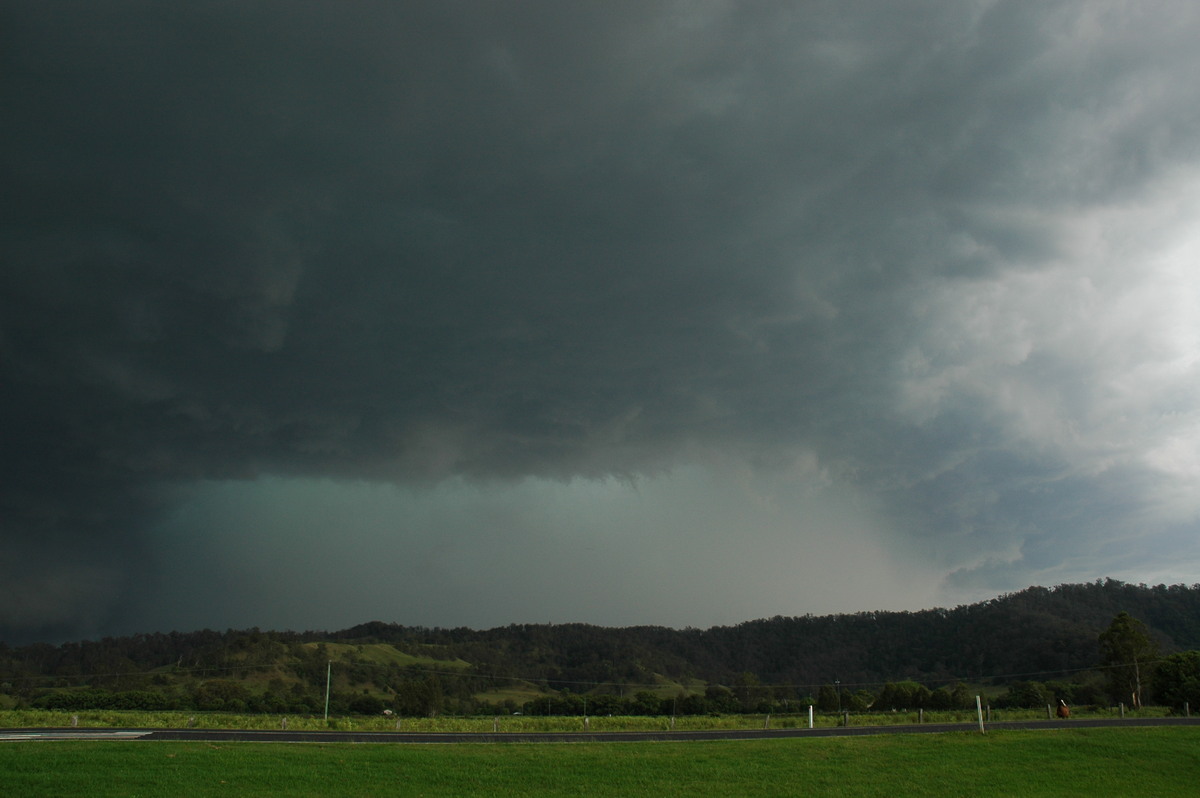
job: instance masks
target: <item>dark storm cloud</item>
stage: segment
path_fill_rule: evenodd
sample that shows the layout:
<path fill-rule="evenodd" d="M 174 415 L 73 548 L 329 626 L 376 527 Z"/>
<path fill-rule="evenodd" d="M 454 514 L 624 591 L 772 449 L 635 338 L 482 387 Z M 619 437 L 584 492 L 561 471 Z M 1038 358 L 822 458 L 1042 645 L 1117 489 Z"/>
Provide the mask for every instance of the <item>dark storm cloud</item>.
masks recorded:
<path fill-rule="evenodd" d="M 1149 504 L 1171 439 L 1191 445 L 1192 420 L 1164 422 L 1150 402 L 1105 403 L 1103 387 L 1180 342 L 1165 328 L 1128 341 L 1120 277 L 1159 243 L 1128 207 L 1175 208 L 1198 158 L 1195 36 L 1198 12 L 1187 4 L 953 2 L 762 4 L 45 3 L 8 3 L 3 13 L 4 282 L 0 287 L 4 472 L 5 582 L 57 600 L 11 599 L 0 626 L 31 634 L 45 627 L 105 628 L 124 601 L 138 602 L 153 574 L 147 532 L 194 482 L 270 476 L 432 482 L 452 477 L 562 479 L 663 473 L 712 448 L 770 471 L 812 453 L 826 474 L 886 503 L 896 528 L 947 570 L 970 574 L 990 561 L 1045 575 L 1092 535 L 1120 537 L 1129 508 Z M 1147 381 L 1187 411 L 1196 383 L 1188 370 Z M 1171 269 L 1142 264 L 1148 286 L 1168 286 Z M 1186 219 L 1164 220 L 1156 235 L 1177 239 Z M 1196 475 L 1172 465 L 1175 484 Z"/>

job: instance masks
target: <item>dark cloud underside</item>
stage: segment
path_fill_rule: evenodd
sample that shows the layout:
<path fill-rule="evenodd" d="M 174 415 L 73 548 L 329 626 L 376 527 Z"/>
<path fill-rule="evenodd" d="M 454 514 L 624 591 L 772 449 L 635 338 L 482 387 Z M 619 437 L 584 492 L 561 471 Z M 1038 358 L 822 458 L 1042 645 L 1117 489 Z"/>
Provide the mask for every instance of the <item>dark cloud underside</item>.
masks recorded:
<path fill-rule="evenodd" d="M 3 210 L 0 334 L 4 534 L 13 541 L 0 572 L 24 591 L 52 584 L 61 600 L 7 612 L 0 629 L 103 628 L 118 605 L 150 601 L 134 574 L 154 571 L 155 529 L 197 485 L 264 477 L 434 485 L 443 480 L 651 479 L 716 455 L 747 462 L 760 480 L 811 461 L 803 479 L 858 492 L 891 519 L 885 538 L 915 547 L 946 574 L 998 567 L 1009 581 L 1086 573 L 1066 551 L 1194 521 L 1196 507 L 1177 498 L 1196 478 L 1195 290 L 1189 214 L 1197 208 L 1197 10 L 1185 2 L 913 3 L 718 4 L 404 3 L 10 3 L 0 12 Z M 518 550 L 526 544 L 517 524 L 505 532 Z M 448 539 L 471 524 L 444 521 Z"/>

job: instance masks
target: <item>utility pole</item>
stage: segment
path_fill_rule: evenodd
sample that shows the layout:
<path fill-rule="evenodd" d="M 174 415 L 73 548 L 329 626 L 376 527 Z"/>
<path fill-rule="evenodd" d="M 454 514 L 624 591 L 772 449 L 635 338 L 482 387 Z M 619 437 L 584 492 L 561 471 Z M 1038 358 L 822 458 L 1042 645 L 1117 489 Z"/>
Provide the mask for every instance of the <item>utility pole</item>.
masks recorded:
<path fill-rule="evenodd" d="M 331 661 L 327 661 L 327 679 L 325 699 L 324 719 L 327 721 L 329 712 L 330 688 L 331 680 Z"/>

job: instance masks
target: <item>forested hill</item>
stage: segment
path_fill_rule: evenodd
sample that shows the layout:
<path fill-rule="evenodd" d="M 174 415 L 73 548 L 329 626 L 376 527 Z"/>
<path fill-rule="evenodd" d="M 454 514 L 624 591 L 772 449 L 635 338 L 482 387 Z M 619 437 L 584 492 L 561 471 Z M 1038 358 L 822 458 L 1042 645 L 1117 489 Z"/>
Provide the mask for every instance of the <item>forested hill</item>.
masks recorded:
<path fill-rule="evenodd" d="M 415 629 L 380 623 L 365 624 L 337 633 L 336 638 L 407 644 L 423 643 L 449 646 L 460 658 L 502 674 L 512 667 L 521 673 L 564 682 L 644 681 L 649 673 L 729 684 L 750 673 L 764 684 L 820 685 L 836 678 L 845 683 L 879 684 L 904 678 L 922 681 L 1007 679 L 1039 674 L 1047 676 L 1095 666 L 1101 660 L 1097 637 L 1122 610 L 1145 623 L 1165 652 L 1200 648 L 1200 584 L 1146 587 L 1109 580 L 1092 583 L 1030 588 L 976 604 L 914 612 L 870 612 L 824 616 L 778 617 L 705 630 L 652 627 L 608 628 L 580 624 L 511 626 L 484 631 Z"/>
<path fill-rule="evenodd" d="M 9 682 L 35 675 L 70 679 L 175 668 L 270 667 L 287 659 L 295 670 L 314 657 L 311 644 L 388 644 L 418 665 L 421 659 L 461 663 L 466 673 L 492 680 L 517 679 L 581 693 L 601 686 L 692 679 L 727 685 L 753 679 L 763 684 L 813 686 L 832 682 L 869 685 L 910 679 L 930 684 L 960 680 L 1001 682 L 1014 679 L 1046 679 L 1095 666 L 1100 660 L 1097 638 L 1119 611 L 1145 622 L 1165 653 L 1200 648 L 1200 584 L 1146 587 L 1111 580 L 1047 588 L 1035 587 L 976 604 L 914 612 L 873 612 L 825 616 L 780 617 L 703 630 L 654 627 L 608 628 L 582 624 L 515 625 L 487 630 L 424 628 L 374 622 L 335 632 L 200 631 L 145 634 L 55 646 L 40 644 L 11 648 L 0 642 L 0 679 Z M 313 661 L 314 678 L 323 676 L 324 663 Z"/>

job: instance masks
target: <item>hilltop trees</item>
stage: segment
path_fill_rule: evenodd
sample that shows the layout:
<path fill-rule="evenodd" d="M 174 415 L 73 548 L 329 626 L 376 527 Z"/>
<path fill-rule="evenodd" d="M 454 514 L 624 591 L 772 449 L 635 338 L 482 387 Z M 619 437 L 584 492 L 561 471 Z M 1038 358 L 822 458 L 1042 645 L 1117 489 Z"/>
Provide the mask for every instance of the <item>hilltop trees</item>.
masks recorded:
<path fill-rule="evenodd" d="M 1188 682 L 1179 668 L 1156 674 L 1157 640 L 1167 652 L 1200 648 L 1200 585 L 1145 587 L 1111 581 L 1030 589 L 972 605 L 916 612 L 867 612 L 850 615 L 780 617 L 703 630 L 654 627 L 607 628 L 582 624 L 515 625 L 483 631 L 411 627 L 374 622 L 338 632 L 212 631 L 157 633 L 60 645 L 36 644 L 13 648 L 0 644 L 0 706 L 27 706 L 35 702 L 82 707 L 100 700 L 214 709 L 244 707 L 248 712 L 317 712 L 323 708 L 327 675 L 332 661 L 331 708 L 346 707 L 368 694 L 401 714 L 462 713 L 510 701 L 515 712 L 523 699 L 499 691 L 535 688 L 554 696 L 549 709 L 570 713 L 586 692 L 588 714 L 619 712 L 641 691 L 661 697 L 671 683 L 678 694 L 661 702 L 661 713 L 787 712 L 789 707 L 815 704 L 824 711 L 946 709 L 973 706 L 974 691 L 987 686 L 1008 686 L 1016 678 L 1037 679 L 1046 694 L 1025 688 L 1014 691 L 1011 701 L 1092 704 L 1111 699 L 1138 706 L 1152 685 L 1160 699 L 1172 704 L 1169 691 Z M 357 702 L 358 710 L 374 709 L 374 702 Z M 962 678 L 976 687 L 954 686 Z"/>

